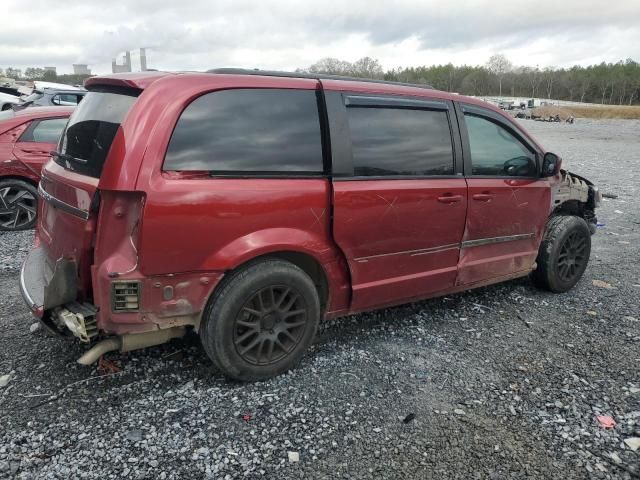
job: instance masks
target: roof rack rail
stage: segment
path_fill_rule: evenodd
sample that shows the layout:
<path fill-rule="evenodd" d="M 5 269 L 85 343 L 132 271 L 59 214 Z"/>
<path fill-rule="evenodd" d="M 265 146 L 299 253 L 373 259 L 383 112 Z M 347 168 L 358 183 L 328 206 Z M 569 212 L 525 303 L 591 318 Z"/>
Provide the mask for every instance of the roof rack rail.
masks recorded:
<path fill-rule="evenodd" d="M 352 81 L 403 86 L 422 88 L 429 89 L 433 89 L 432 85 L 424 84 L 416 84 L 400 82 L 354 77 L 337 75 L 279 71 L 253 69 L 233 68 L 217 68 L 209 70 L 205 73 L 222 74 L 253 75 L 266 76 L 297 78 L 304 78 L 320 80 L 325 79 L 329 80 Z"/>

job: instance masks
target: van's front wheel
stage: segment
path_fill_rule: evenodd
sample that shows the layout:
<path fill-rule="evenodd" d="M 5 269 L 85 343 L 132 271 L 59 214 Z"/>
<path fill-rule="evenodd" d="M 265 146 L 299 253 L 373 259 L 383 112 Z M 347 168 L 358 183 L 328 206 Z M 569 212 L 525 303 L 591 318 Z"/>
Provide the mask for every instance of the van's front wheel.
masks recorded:
<path fill-rule="evenodd" d="M 204 314 L 200 334 L 204 349 L 217 367 L 227 376 L 244 381 L 263 380 L 287 371 L 298 363 L 314 338 L 320 316 L 320 305 L 317 291 L 311 278 L 298 267 L 288 262 L 275 259 L 267 259 L 249 265 L 230 274 L 210 301 Z"/>
<path fill-rule="evenodd" d="M 587 266 L 591 249 L 591 233 L 587 224 L 584 219 L 574 216 L 557 216 L 550 220 L 538 253 L 536 270 L 531 275 L 533 282 L 538 286 L 557 293 L 568 291 L 580 280 Z"/>

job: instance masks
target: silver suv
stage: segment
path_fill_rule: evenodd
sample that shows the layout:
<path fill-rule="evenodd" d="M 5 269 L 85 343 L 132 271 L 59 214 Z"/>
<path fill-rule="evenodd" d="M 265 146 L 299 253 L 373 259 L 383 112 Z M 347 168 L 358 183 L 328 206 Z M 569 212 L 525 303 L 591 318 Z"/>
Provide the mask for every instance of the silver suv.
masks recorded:
<path fill-rule="evenodd" d="M 34 89 L 32 93 L 26 97 L 22 99 L 20 103 L 12 106 L 13 110 L 18 110 L 33 106 L 76 106 L 86 96 L 87 91 L 78 89 L 67 89 L 69 90 L 46 87 L 41 89 Z"/>

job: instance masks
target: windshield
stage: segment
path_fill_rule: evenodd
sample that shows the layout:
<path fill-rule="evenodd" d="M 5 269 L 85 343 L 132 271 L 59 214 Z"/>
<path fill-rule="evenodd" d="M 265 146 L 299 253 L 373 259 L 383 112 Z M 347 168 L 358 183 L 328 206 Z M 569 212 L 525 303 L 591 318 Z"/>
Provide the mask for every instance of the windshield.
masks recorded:
<path fill-rule="evenodd" d="M 99 92 L 89 92 L 73 113 L 61 138 L 58 154 L 53 157 L 57 163 L 70 170 L 96 178 L 100 177 L 104 163 L 118 128 L 136 99 L 137 93 L 129 95 L 130 94 Z"/>

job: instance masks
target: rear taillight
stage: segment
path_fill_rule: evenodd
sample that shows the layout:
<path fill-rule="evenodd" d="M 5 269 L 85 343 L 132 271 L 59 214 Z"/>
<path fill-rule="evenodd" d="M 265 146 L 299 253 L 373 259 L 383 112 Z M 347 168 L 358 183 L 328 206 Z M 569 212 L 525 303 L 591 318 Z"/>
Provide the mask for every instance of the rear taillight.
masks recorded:
<path fill-rule="evenodd" d="M 140 306 L 141 282 L 137 281 L 115 281 L 111 283 L 112 291 L 112 312 L 133 312 L 139 310 Z"/>

